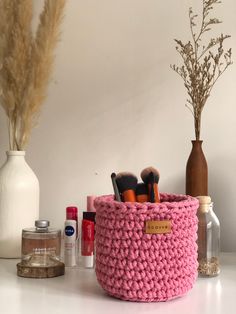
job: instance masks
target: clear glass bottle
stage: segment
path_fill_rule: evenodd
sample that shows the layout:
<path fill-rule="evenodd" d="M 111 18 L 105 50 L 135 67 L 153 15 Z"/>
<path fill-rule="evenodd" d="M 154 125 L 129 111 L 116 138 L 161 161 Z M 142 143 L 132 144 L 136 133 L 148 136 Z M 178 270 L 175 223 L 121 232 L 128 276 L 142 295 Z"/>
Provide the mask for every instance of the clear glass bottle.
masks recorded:
<path fill-rule="evenodd" d="M 33 267 L 46 267 L 55 266 L 60 263 L 61 243 L 61 231 L 55 229 L 49 228 L 49 221 L 45 220 L 35 220 L 35 228 L 27 229 L 22 229 L 22 259 L 21 263 L 26 266 Z"/>
<path fill-rule="evenodd" d="M 213 204 L 209 196 L 198 196 L 199 203 L 199 207 L 197 215 L 199 220 L 198 227 L 198 241 L 197 239 L 198 247 L 198 264 L 199 262 L 198 271 L 199 275 L 212 277 L 217 276 L 220 272 L 219 256 L 220 250 L 220 224 L 218 219 L 216 215 L 213 210 Z"/>

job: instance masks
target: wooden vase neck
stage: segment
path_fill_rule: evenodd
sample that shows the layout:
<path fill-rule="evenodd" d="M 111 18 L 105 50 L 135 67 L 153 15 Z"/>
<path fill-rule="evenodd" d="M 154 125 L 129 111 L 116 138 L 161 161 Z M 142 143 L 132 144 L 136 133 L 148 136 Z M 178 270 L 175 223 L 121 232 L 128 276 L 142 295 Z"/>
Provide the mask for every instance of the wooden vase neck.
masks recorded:
<path fill-rule="evenodd" d="M 193 196 L 206 195 L 208 195 L 208 171 L 207 162 L 204 155 L 202 148 L 202 145 L 203 141 L 201 140 L 192 140 L 192 149 L 189 158 L 187 162 L 186 171 L 186 194 Z"/>

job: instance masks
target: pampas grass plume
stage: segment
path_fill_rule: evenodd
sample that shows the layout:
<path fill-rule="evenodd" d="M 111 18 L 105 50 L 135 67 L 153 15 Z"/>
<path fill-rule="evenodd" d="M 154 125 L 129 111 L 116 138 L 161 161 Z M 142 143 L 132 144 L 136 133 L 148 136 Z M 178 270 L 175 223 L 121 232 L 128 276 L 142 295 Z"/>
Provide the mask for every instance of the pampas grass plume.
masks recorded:
<path fill-rule="evenodd" d="M 46 96 L 47 88 L 52 71 L 54 56 L 54 51 L 60 35 L 60 26 L 62 21 L 65 4 L 65 0 L 45 0 L 38 27 L 35 36 L 32 35 L 32 17 L 33 7 L 32 0 L 0 0 L 0 102 L 6 113 L 9 120 L 9 142 L 10 150 L 24 150 L 28 142 L 31 131 L 37 122 L 38 116 L 43 102 Z"/>

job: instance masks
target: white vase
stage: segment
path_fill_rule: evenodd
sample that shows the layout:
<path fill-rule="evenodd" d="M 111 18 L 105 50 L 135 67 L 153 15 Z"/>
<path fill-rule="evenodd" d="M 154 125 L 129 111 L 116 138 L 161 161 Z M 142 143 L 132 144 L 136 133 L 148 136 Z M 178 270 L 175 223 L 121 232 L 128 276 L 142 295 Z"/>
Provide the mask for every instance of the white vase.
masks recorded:
<path fill-rule="evenodd" d="M 21 234 L 23 228 L 33 227 L 35 222 L 39 217 L 39 183 L 37 177 L 25 161 L 25 151 L 7 151 L 7 159 L 3 166 L 0 169 L 0 258 L 19 258 L 21 255 Z"/>

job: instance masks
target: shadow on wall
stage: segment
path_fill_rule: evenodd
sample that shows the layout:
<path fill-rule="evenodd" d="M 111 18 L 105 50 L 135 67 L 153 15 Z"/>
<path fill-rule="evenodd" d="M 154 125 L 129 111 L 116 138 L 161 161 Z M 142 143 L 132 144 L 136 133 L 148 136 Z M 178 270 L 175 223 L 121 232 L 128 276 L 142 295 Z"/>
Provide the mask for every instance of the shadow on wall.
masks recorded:
<path fill-rule="evenodd" d="M 234 207 L 236 207 L 236 165 L 234 156 L 231 157 L 229 153 L 227 153 L 222 156 L 218 155 L 216 157 L 208 159 L 209 177 L 209 193 L 211 197 L 214 204 L 214 210 L 216 214 L 220 221 L 221 227 L 221 251 L 236 251 L 236 230 L 235 226 L 236 216 L 236 209 L 234 212 Z M 227 168 L 222 166 L 223 165 L 227 165 Z M 229 208 L 230 205 L 233 208 Z"/>

